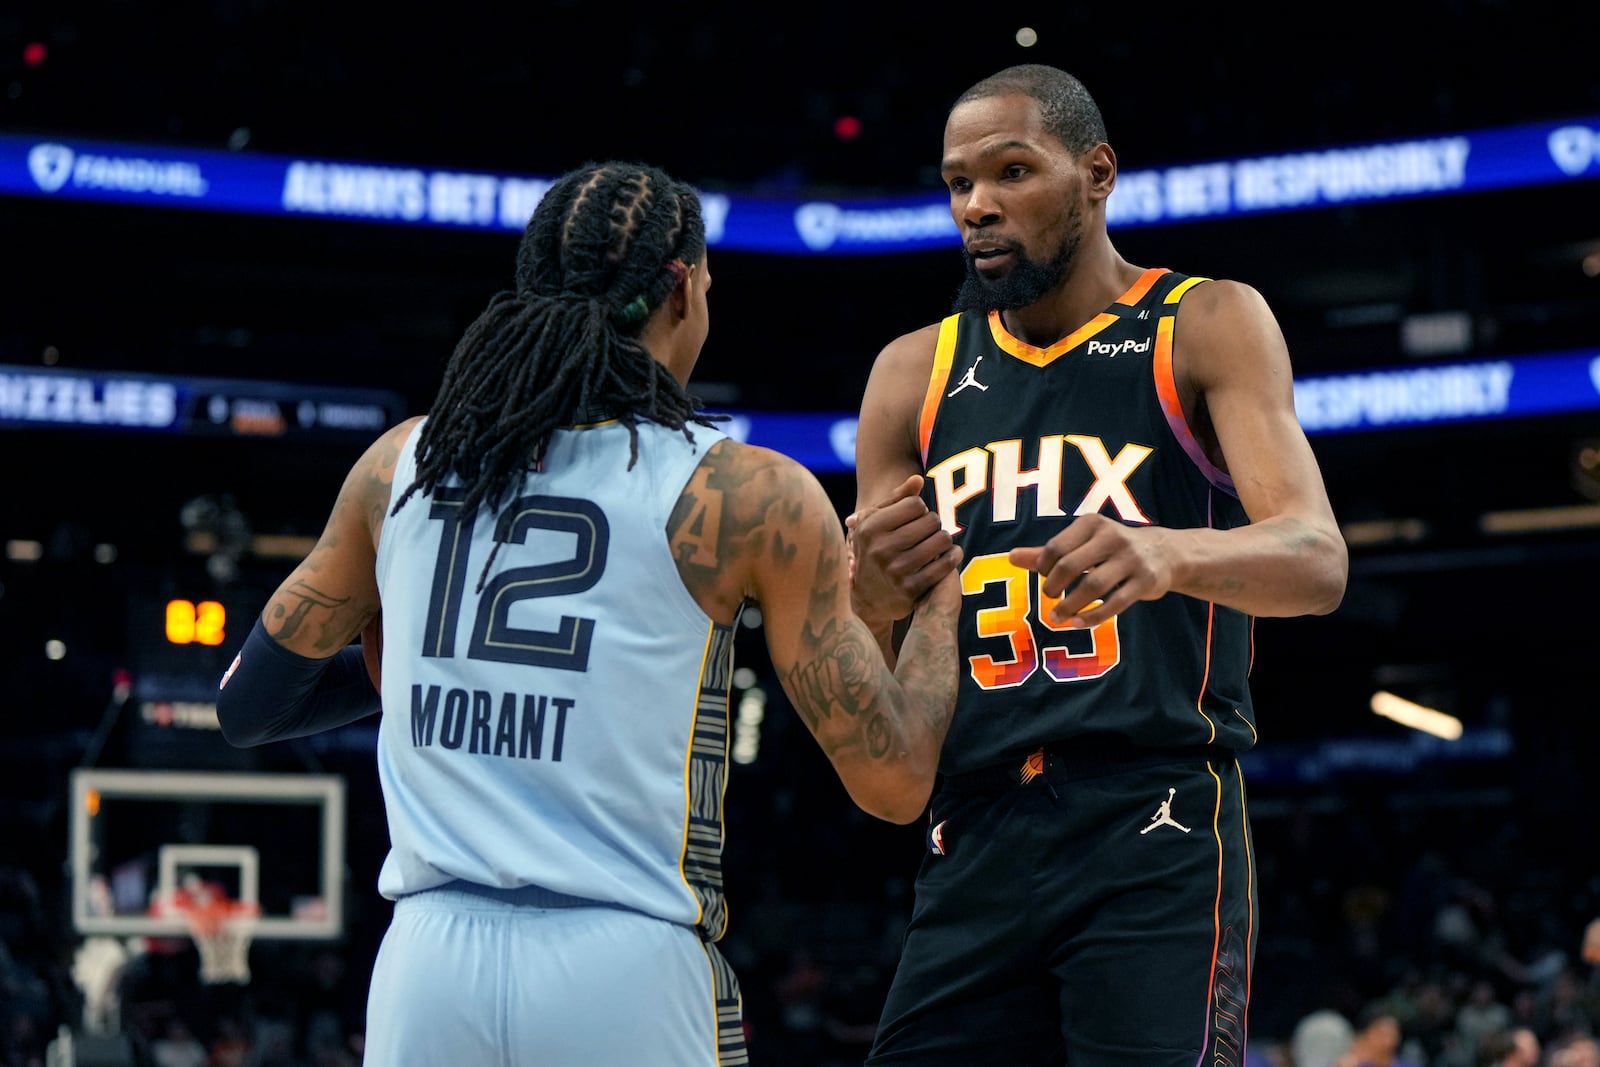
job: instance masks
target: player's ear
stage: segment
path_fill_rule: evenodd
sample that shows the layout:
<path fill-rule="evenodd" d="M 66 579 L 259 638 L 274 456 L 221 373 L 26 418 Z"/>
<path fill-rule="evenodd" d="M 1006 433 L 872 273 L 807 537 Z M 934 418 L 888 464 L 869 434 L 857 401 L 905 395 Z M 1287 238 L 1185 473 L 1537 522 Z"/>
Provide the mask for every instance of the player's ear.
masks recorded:
<path fill-rule="evenodd" d="M 1100 142 L 1090 149 L 1087 154 L 1087 163 L 1090 180 L 1091 195 L 1103 199 L 1114 189 L 1117 171 L 1117 161 L 1114 151 L 1108 143 Z"/>
<path fill-rule="evenodd" d="M 676 317 L 681 318 L 686 315 L 689 307 L 693 281 L 693 269 L 681 259 L 675 259 L 666 264 L 666 269 L 675 276 L 675 285 L 669 296 L 668 303 L 672 308 Z"/>

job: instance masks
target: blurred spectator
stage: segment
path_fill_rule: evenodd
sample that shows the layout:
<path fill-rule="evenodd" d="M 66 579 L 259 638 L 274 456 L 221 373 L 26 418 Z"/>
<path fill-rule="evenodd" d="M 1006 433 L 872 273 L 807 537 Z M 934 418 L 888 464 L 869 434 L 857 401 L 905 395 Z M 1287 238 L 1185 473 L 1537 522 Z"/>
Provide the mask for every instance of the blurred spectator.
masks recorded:
<path fill-rule="evenodd" d="M 0 865 L 0 1066 L 42 1064 L 45 1048 L 74 998 L 73 987 L 46 918 L 38 883 L 32 873 L 23 867 Z"/>
<path fill-rule="evenodd" d="M 1540 1067 L 1541 1043 L 1535 1033 L 1527 1027 L 1515 1027 L 1511 1029 L 1487 1035 L 1479 1045 L 1474 1067 Z"/>
<path fill-rule="evenodd" d="M 1584 982 L 1575 969 L 1569 967 L 1565 969 L 1547 986 L 1539 992 L 1535 1027 L 1546 1035 L 1583 1034 L 1592 1032 L 1595 1022 L 1595 992 Z"/>
<path fill-rule="evenodd" d="M 150 1042 L 150 1055 L 155 1067 L 206 1067 L 209 1056 L 207 1049 L 189 1028 L 181 1018 L 174 1017 L 166 1021 L 163 1032 Z"/>
<path fill-rule="evenodd" d="M 1551 1046 L 1548 1067 L 1600 1067 L 1600 1044 L 1594 1037 L 1585 1035 L 1573 1035 L 1560 1040 Z"/>
<path fill-rule="evenodd" d="M 888 991 L 889 974 L 875 963 L 860 963 L 840 979 L 829 983 L 822 1000 L 822 1037 L 823 1059 L 817 1067 L 853 1067 L 862 1063 L 870 1051 L 877 1027 L 879 1012 Z"/>
<path fill-rule="evenodd" d="M 357 1067 L 361 1058 L 355 1040 L 364 1027 L 364 980 L 358 987 L 351 984 L 344 956 L 331 948 L 317 952 L 312 958 L 309 967 L 311 980 L 306 991 L 306 1045 L 310 1060 L 317 1067 Z"/>
<path fill-rule="evenodd" d="M 1450 980 L 1448 974 L 1433 973 L 1426 977 L 1413 966 L 1405 972 L 1402 980 L 1384 999 L 1407 1036 L 1406 1055 L 1430 1067 L 1460 1067 L 1459 1041 L 1455 1031 L 1455 1015 L 1458 1005 L 1449 988 Z"/>
<path fill-rule="evenodd" d="M 230 1014 L 216 1018 L 216 1033 L 211 1042 L 206 1067 L 246 1067 L 251 1061 L 252 1046 L 241 1022 Z"/>
<path fill-rule="evenodd" d="M 1481 978 L 1472 983 L 1468 997 L 1455 1014 L 1455 1030 L 1466 1056 L 1475 1061 L 1480 1044 L 1487 1036 L 1509 1030 L 1512 1024 L 1512 1010 L 1499 1000 L 1494 985 L 1486 979 Z"/>
<path fill-rule="evenodd" d="M 1335 1067 L 1422 1067 L 1417 1062 L 1399 1055 L 1403 1034 L 1399 1019 L 1389 1005 L 1379 1002 L 1363 1010 L 1349 1050 L 1335 1061 Z"/>
<path fill-rule="evenodd" d="M 1354 1028 L 1348 1019 L 1333 1009 L 1323 1008 L 1311 1012 L 1299 1020 L 1290 1039 L 1290 1058 L 1295 1067 L 1331 1067 L 1350 1050 L 1354 1035 Z"/>

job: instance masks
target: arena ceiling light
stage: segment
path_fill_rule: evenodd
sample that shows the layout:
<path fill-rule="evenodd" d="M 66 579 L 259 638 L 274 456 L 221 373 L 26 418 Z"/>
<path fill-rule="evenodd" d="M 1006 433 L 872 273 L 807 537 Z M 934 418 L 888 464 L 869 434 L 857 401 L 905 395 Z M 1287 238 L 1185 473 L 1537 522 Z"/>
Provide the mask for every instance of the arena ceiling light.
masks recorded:
<path fill-rule="evenodd" d="M 1371 708 L 1373 712 L 1407 727 L 1447 740 L 1458 740 L 1463 732 L 1462 722 L 1455 717 L 1431 708 L 1412 702 L 1387 691 L 1379 690 L 1371 697 Z"/>

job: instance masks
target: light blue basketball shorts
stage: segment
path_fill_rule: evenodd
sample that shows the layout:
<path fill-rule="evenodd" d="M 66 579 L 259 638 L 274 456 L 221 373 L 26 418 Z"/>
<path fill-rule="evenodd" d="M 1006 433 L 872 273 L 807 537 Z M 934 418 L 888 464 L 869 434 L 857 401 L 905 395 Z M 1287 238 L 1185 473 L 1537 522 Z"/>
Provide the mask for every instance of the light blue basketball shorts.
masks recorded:
<path fill-rule="evenodd" d="M 460 883 L 400 898 L 378 953 L 369 989 L 364 1067 L 434 1067 L 469 1064 L 480 1067 L 593 1067 L 612 1064 L 670 1067 L 731 1067 L 747 1063 L 739 991 L 733 973 L 714 946 L 702 941 L 691 928 L 628 910 L 562 896 L 539 889 L 495 890 Z"/>

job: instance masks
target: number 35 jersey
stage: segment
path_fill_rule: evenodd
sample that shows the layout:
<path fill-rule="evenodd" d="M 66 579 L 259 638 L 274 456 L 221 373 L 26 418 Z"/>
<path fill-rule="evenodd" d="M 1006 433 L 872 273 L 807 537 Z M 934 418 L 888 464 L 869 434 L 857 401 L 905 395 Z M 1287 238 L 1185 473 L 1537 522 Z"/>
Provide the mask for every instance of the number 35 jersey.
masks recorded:
<path fill-rule="evenodd" d="M 1160 747 L 1216 744 L 1242 751 L 1255 742 L 1249 686 L 1252 620 L 1234 609 L 1176 594 L 1135 604 L 1091 630 L 1066 630 L 1052 620 L 1039 576 L 1008 561 L 1013 547 L 1041 545 L 1080 515 L 1097 513 L 1131 526 L 1230 528 L 1247 522 L 1227 475 L 1208 461 L 1180 409 L 1172 372 L 1173 335 L 1179 301 L 1200 280 L 1158 268 L 1151 270 L 1093 320 L 1045 349 L 1026 344 L 1006 331 L 999 313 L 952 315 L 942 323 L 919 429 L 926 476 L 925 497 L 962 548 L 961 685 L 958 705 L 943 751 L 941 770 L 956 774 L 1024 758 L 1042 744 L 1092 736 Z"/>
<path fill-rule="evenodd" d="M 638 461 L 629 471 L 630 437 L 624 424 L 609 422 L 556 432 L 541 470 L 528 472 L 497 510 L 461 515 L 462 489 L 445 485 L 428 496 L 419 491 L 384 522 L 376 555 L 384 631 L 378 765 L 392 844 L 378 879 L 380 892 L 391 899 L 457 879 L 503 888 L 531 885 L 611 903 L 700 928 L 712 940 L 724 931 L 721 864 L 732 632 L 708 617 L 682 583 L 664 532 L 671 512 L 699 460 L 724 433 L 694 425 L 693 438 L 650 422 L 638 425 Z M 420 421 L 401 450 L 394 478 L 394 500 L 415 480 Z"/>

